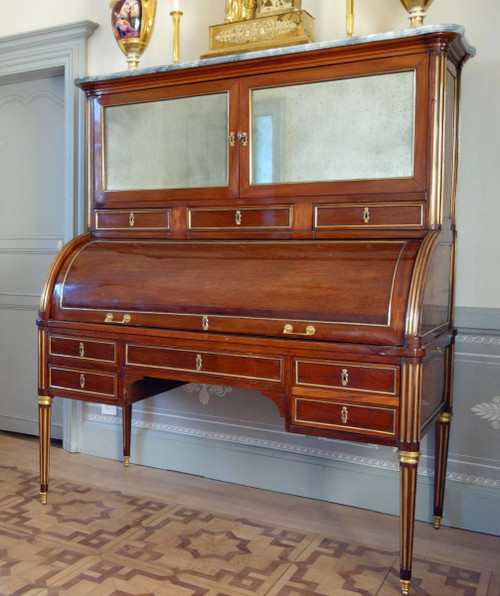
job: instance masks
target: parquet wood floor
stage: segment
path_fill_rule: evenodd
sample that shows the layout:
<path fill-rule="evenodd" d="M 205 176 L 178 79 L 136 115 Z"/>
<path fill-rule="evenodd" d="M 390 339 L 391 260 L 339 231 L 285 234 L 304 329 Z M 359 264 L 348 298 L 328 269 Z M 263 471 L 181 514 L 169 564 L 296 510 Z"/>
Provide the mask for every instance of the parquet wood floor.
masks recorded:
<path fill-rule="evenodd" d="M 52 449 L 52 481 L 48 504 L 43 507 L 38 498 L 38 453 L 36 440 L 0 432 L 0 595 L 193 596 L 398 596 L 398 519 L 390 516 L 138 466 L 127 469 L 118 462 Z M 500 538 L 444 528 L 437 533 L 430 524 L 417 524 L 412 595 L 437 596 L 500 596 L 500 576 L 497 571 L 500 551 Z"/>

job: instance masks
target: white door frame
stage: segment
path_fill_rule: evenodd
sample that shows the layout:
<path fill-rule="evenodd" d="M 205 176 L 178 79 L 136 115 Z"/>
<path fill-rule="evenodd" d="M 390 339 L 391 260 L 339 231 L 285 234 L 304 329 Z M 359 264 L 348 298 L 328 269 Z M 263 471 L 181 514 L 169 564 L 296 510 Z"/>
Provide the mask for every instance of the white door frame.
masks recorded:
<path fill-rule="evenodd" d="M 98 27 L 96 23 L 87 20 L 71 24 L 0 38 L 0 84 L 3 84 L 47 76 L 64 75 L 64 130 L 65 158 L 64 171 L 60 173 L 64 178 L 64 189 L 67 205 L 68 220 L 65 224 L 64 233 L 65 243 L 86 228 L 86 168 L 85 99 L 80 91 L 74 85 L 75 78 L 87 74 L 87 56 L 88 40 Z M 80 402 L 64 400 L 63 407 L 63 447 L 70 451 L 78 451 L 80 447 L 80 431 L 83 418 L 83 408 Z"/>

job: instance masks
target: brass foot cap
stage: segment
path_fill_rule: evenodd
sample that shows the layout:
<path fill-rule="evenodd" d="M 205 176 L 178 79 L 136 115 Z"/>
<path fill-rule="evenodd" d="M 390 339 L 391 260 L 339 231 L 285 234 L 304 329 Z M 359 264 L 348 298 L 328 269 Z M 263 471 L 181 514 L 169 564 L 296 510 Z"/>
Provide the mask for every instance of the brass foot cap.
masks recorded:
<path fill-rule="evenodd" d="M 435 516 L 434 519 L 434 527 L 436 530 L 440 529 L 441 525 L 441 519 L 443 519 L 439 516 Z"/>
<path fill-rule="evenodd" d="M 403 595 L 404 596 L 408 596 L 410 592 L 410 580 L 400 580 L 401 584 L 401 592 Z"/>
<path fill-rule="evenodd" d="M 130 460 L 130 456 L 124 456 L 124 463 L 125 467 L 129 467 Z"/>
<path fill-rule="evenodd" d="M 48 494 L 45 492 L 41 492 L 40 495 L 42 504 L 47 504 L 47 498 Z"/>

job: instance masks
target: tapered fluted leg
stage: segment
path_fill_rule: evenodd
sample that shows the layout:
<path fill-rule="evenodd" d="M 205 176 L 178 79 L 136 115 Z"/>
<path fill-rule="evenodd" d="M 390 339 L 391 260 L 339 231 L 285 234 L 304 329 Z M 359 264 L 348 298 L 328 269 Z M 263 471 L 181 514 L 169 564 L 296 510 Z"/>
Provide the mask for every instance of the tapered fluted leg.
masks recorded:
<path fill-rule="evenodd" d="M 123 427 L 123 446 L 124 464 L 127 468 L 129 466 L 131 445 L 131 427 L 132 409 L 132 405 L 126 405 L 122 407 Z"/>
<path fill-rule="evenodd" d="M 434 495 L 434 528 L 439 529 L 441 525 L 441 521 L 443 513 L 443 508 L 445 485 L 445 481 L 447 464 L 450 429 L 452 414 L 448 412 L 444 412 L 437 421 L 436 426 L 435 464 Z"/>
<path fill-rule="evenodd" d="M 47 503 L 50 456 L 50 441 L 51 419 L 51 409 L 53 398 L 48 396 L 38 396 L 39 412 L 39 446 L 40 468 L 40 491 L 41 499 L 43 504 Z"/>
<path fill-rule="evenodd" d="M 404 451 L 400 451 L 399 455 L 400 467 L 400 569 L 401 593 L 408 596 L 409 592 L 411 577 L 412 557 L 414 535 L 417 471 L 420 452 Z"/>

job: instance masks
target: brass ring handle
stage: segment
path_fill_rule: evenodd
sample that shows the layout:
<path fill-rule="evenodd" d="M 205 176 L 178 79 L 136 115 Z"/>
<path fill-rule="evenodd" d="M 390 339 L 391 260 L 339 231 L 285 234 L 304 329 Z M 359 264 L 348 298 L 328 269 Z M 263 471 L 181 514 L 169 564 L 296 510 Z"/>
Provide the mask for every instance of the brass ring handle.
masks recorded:
<path fill-rule="evenodd" d="M 293 329 L 293 325 L 289 324 L 285 324 L 283 329 L 283 333 L 286 334 L 290 334 L 304 336 L 311 336 L 315 334 L 316 330 L 314 326 L 310 325 L 307 326 L 305 332 L 295 332 Z"/>
<path fill-rule="evenodd" d="M 105 318 L 105 323 L 127 324 L 131 322 L 131 316 L 128 314 L 124 314 L 122 320 L 120 321 L 115 321 L 114 319 L 114 315 L 111 313 L 107 313 L 106 317 Z"/>

